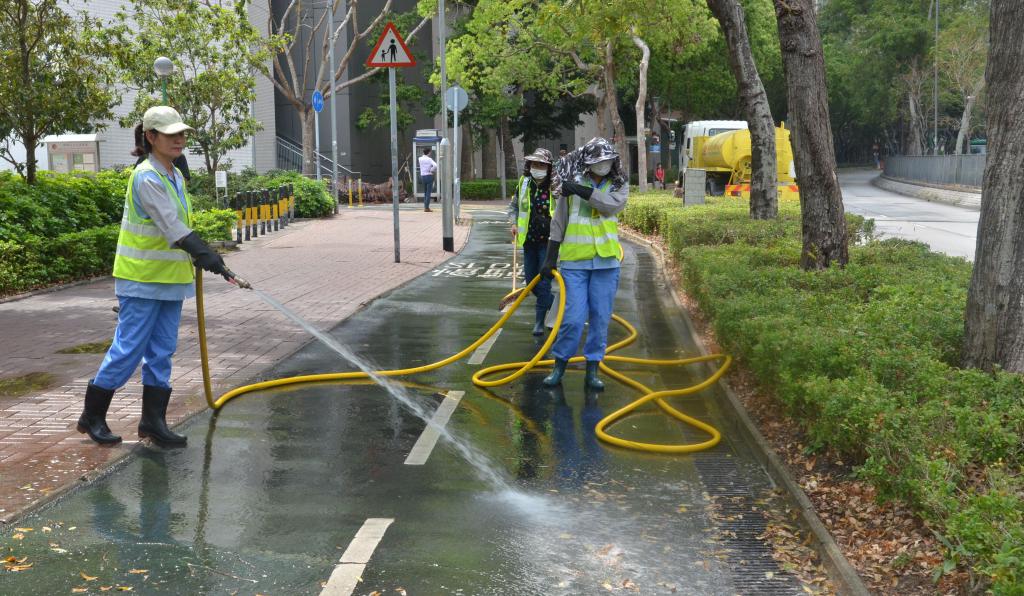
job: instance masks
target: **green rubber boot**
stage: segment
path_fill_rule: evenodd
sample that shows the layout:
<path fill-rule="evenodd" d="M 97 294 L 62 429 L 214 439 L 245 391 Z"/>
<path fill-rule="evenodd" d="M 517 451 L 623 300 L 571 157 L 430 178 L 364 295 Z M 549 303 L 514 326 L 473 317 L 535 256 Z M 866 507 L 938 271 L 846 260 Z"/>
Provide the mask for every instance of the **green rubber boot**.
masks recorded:
<path fill-rule="evenodd" d="M 605 384 L 599 379 L 598 374 L 600 361 L 587 361 L 586 365 L 585 386 L 595 390 L 602 390 L 605 388 Z"/>
<path fill-rule="evenodd" d="M 550 387 L 559 385 L 565 372 L 568 362 L 568 360 L 558 359 L 556 357 L 552 372 L 548 376 L 543 379 L 543 384 Z"/>

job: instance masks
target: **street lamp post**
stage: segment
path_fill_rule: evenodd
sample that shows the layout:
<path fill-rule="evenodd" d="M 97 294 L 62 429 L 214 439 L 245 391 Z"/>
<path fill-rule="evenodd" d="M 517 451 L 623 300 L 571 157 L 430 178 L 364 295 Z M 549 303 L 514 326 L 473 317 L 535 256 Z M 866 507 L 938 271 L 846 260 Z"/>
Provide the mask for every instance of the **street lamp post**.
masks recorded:
<path fill-rule="evenodd" d="M 173 73 L 174 69 L 174 65 L 170 58 L 161 56 L 156 59 L 153 66 L 155 73 L 161 78 L 163 103 L 166 105 L 168 104 L 167 89 L 167 77 Z"/>

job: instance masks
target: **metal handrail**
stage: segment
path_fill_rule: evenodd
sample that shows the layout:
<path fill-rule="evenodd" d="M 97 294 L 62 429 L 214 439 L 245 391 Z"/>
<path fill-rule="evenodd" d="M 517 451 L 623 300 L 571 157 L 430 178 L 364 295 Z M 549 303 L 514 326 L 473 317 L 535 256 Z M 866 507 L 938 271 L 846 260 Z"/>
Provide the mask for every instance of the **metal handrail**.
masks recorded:
<path fill-rule="evenodd" d="M 277 136 L 279 168 L 282 164 L 282 157 L 286 163 L 287 169 L 295 169 L 302 171 L 304 163 L 304 156 L 300 145 L 282 136 Z M 321 153 L 314 151 L 321 177 L 331 178 L 333 172 L 333 160 Z M 346 173 L 351 177 L 361 177 L 361 172 L 353 170 L 339 163 L 337 167 L 340 173 Z"/>

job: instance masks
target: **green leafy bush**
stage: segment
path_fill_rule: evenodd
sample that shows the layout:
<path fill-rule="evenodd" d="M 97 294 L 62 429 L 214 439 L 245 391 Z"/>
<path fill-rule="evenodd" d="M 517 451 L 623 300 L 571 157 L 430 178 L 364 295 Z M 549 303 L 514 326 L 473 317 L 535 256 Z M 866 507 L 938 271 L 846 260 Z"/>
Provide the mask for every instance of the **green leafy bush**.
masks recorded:
<path fill-rule="evenodd" d="M 230 240 L 232 239 L 232 232 L 236 225 L 236 214 L 234 210 L 215 209 L 193 213 L 193 230 L 208 242 Z"/>
<path fill-rule="evenodd" d="M 461 200 L 493 200 L 502 198 L 500 180 L 494 179 L 479 179 L 477 180 L 462 180 L 460 186 L 460 194 Z M 506 180 L 506 189 L 508 193 L 513 193 L 515 186 L 516 180 Z"/>
<path fill-rule="evenodd" d="M 750 221 L 745 200 L 712 199 L 706 205 L 682 208 L 657 193 L 631 199 L 621 219 L 643 233 L 660 233 L 681 266 L 684 287 L 710 319 L 722 348 L 748 367 L 787 412 L 805 428 L 812 449 L 830 448 L 857 466 L 857 474 L 875 484 L 883 498 L 904 501 L 943 535 L 950 564 L 967 564 L 997 593 L 1011 593 L 1024 576 L 1024 401 L 1024 377 L 958 368 L 971 263 L 931 252 L 926 245 L 902 240 L 871 240 L 872 222 L 847 214 L 848 229 L 854 242 L 847 267 L 809 273 L 799 268 L 801 245 L 799 204 L 782 203 L 777 221 Z"/>
<path fill-rule="evenodd" d="M 27 235 L 52 236 L 120 222 L 122 213 L 127 177 L 122 174 L 107 172 L 96 174 L 79 173 L 73 174 L 58 174 L 50 172 L 41 172 L 35 185 L 29 185 L 18 175 L 8 172 L 0 172 L 0 240 L 17 240 Z"/>
<path fill-rule="evenodd" d="M 113 265 L 119 226 L 114 225 L 89 229 L 85 231 L 61 234 L 50 239 L 32 235 L 17 241 L 0 240 L 0 295 L 8 295 L 44 286 L 110 273 Z"/>

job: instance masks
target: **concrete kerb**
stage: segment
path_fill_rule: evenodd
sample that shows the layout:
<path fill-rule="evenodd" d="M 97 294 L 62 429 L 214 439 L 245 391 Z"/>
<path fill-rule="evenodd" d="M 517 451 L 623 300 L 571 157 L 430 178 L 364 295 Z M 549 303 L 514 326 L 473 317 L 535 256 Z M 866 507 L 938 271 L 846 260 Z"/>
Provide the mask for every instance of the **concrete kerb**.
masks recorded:
<path fill-rule="evenodd" d="M 738 432 L 754 449 L 755 455 L 776 484 L 782 488 L 789 499 L 797 508 L 816 539 L 816 550 L 830 572 L 831 578 L 836 584 L 839 593 L 857 596 L 869 596 L 870 593 L 853 567 L 845 557 L 838 545 L 818 516 L 812 503 L 760 432 L 747 413 L 739 399 L 723 378 L 719 383 L 727 399 L 724 405 L 735 416 L 728 418 L 733 430 Z M 699 348 L 702 355 L 709 355 L 708 350 L 696 333 L 695 328 L 673 282 L 668 274 L 666 257 L 661 247 L 621 227 L 619 233 L 631 241 L 644 247 L 656 255 L 656 260 L 678 310 L 690 329 L 693 341 Z"/>
<path fill-rule="evenodd" d="M 122 453 L 98 467 L 83 473 L 76 480 L 47 493 L 45 497 L 33 502 L 27 506 L 0 517 L 0 532 L 4 532 L 17 524 L 19 520 L 54 506 L 67 496 L 116 471 L 128 463 L 130 458 L 145 449 L 162 449 L 140 441 Z M 205 398 L 201 388 L 199 393 L 193 393 L 184 397 L 190 401 L 189 408 L 181 418 L 169 426 L 173 429 L 179 429 L 210 408 L 205 404 Z M 332 329 L 359 313 L 376 301 L 406 286 L 416 280 L 417 276 L 389 289 L 362 303 L 351 313 L 335 323 Z M 18 298 L 26 298 L 32 295 L 51 292 L 111 277 L 104 276 L 54 287 L 18 296 Z M 265 369 L 232 386 L 242 386 L 258 382 L 265 372 L 273 368 L 273 364 Z M 459 256 L 469 241 L 472 227 L 462 242 L 451 256 L 438 264 L 440 266 Z M 315 340 L 311 338 L 287 354 L 280 357 L 279 361 L 287 360 Z M 214 394 L 220 389 L 215 384 Z M 108 448 L 96 446 L 99 449 Z"/>
<path fill-rule="evenodd" d="M 887 177 L 880 175 L 872 179 L 871 183 L 876 187 L 903 195 L 932 202 L 937 202 L 976 210 L 980 210 L 981 202 L 981 194 L 977 192 L 972 192 L 955 188 L 927 185 L 918 182 Z"/>

